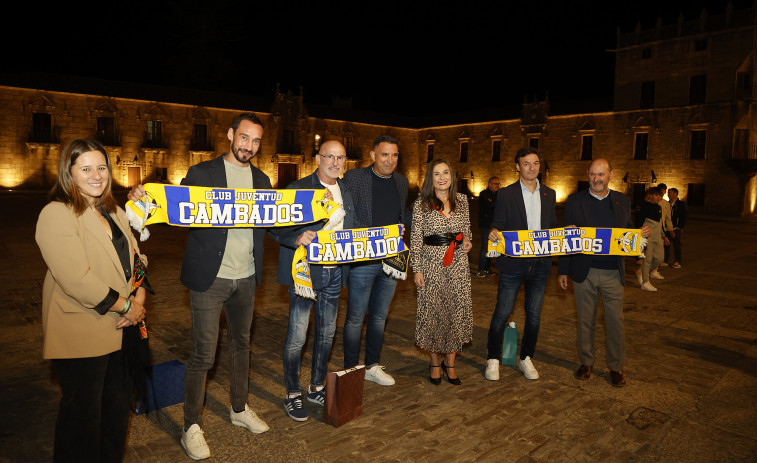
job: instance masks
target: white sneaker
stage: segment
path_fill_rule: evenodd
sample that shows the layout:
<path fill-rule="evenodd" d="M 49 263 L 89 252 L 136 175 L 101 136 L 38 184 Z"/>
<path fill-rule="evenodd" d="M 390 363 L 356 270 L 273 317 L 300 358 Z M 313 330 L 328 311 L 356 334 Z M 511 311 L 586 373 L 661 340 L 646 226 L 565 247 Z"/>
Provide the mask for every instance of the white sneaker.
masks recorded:
<path fill-rule="evenodd" d="M 673 265 L 673 268 L 679 269 L 681 268 L 681 264 L 677 262 L 676 261 Z"/>
<path fill-rule="evenodd" d="M 204 438 L 204 433 L 198 424 L 193 424 L 185 433 L 183 430 L 180 442 L 185 451 L 190 458 L 194 460 L 200 460 L 210 458 L 210 450 Z"/>
<path fill-rule="evenodd" d="M 533 365 L 529 356 L 524 359 L 520 360 L 519 365 L 519 369 L 523 372 L 525 377 L 530 380 L 535 380 L 539 378 L 538 372 Z"/>
<path fill-rule="evenodd" d="M 485 372 L 485 379 L 492 381 L 499 381 L 499 367 L 500 361 L 497 359 L 488 359 Z"/>
<path fill-rule="evenodd" d="M 244 412 L 235 413 L 231 408 L 230 413 L 231 423 L 238 426 L 245 428 L 251 432 L 256 434 L 263 433 L 269 430 L 269 426 L 252 411 L 246 403 Z"/>
<path fill-rule="evenodd" d="M 395 380 L 388 374 L 384 372 L 384 366 L 379 365 L 375 365 L 375 366 L 365 371 L 365 380 L 374 382 L 380 385 L 386 386 L 390 386 L 395 384 Z"/>
<path fill-rule="evenodd" d="M 665 278 L 659 273 L 659 271 L 655 269 L 656 270 L 651 271 L 650 274 L 650 278 L 662 280 Z"/>
<path fill-rule="evenodd" d="M 638 281 L 640 285 L 643 285 L 643 279 L 641 269 L 638 269 L 636 272 L 636 274 Z"/>
<path fill-rule="evenodd" d="M 667 262 L 662 262 L 660 265 L 660 267 L 667 267 L 669 266 Z"/>
<path fill-rule="evenodd" d="M 641 284 L 641 289 L 645 291 L 648 291 L 653 292 L 657 291 L 657 288 L 651 285 L 652 284 L 648 282 Z"/>

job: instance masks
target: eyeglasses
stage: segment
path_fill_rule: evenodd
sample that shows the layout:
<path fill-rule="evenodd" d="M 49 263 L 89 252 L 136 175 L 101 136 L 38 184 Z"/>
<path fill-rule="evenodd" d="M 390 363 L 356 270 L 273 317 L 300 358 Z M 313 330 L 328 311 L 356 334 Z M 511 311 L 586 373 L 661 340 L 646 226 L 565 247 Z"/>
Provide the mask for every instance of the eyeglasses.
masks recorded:
<path fill-rule="evenodd" d="M 332 154 L 323 155 L 319 154 L 318 155 L 324 158 L 328 161 L 330 162 L 334 160 L 335 158 L 338 162 L 342 162 L 346 160 L 346 156 L 336 156 Z"/>

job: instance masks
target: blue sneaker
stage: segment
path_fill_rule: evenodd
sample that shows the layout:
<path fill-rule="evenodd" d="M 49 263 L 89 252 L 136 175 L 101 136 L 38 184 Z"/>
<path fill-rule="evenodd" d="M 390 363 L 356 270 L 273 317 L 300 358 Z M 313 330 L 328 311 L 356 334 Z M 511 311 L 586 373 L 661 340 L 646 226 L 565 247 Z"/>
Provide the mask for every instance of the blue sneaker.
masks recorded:
<path fill-rule="evenodd" d="M 290 398 L 288 397 L 284 399 L 284 405 L 287 415 L 291 418 L 296 421 L 306 421 L 308 418 L 307 411 L 305 410 L 301 395 L 296 395 L 298 396 Z"/>
<path fill-rule="evenodd" d="M 310 392 L 310 389 L 308 389 L 307 400 L 311 402 L 319 405 L 324 406 L 325 398 L 325 388 L 321 388 L 321 389 L 314 392 Z"/>

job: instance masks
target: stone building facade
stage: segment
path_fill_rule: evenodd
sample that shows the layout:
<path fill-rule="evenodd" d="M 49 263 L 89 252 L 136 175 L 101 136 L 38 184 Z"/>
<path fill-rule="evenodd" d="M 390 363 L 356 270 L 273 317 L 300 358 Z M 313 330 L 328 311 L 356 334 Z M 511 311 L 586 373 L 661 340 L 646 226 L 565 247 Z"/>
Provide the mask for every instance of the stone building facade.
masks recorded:
<path fill-rule="evenodd" d="M 277 90 L 271 104 L 240 107 L 151 100 L 16 86 L 0 86 L 0 188 L 48 188 L 56 176 L 59 150 L 71 139 L 83 137 L 97 138 L 105 145 L 113 163 L 116 187 L 128 187 L 139 182 L 179 182 L 190 166 L 228 150 L 227 130 L 236 115 L 246 110 L 254 110 L 265 123 L 262 151 L 252 162 L 270 176 L 274 187 L 284 188 L 290 181 L 311 173 L 316 167 L 314 156 L 323 140 L 340 140 L 348 150 L 348 168 L 369 166 L 373 139 L 384 133 L 399 138 L 401 152 L 399 170 L 409 177 L 412 189 L 419 190 L 428 161 L 439 156 L 449 161 L 458 176 L 458 188 L 474 197 L 485 188 L 489 177 L 497 174 L 505 185 L 517 180 L 513 159 L 518 148 L 535 145 L 544 156 L 541 180 L 556 190 L 558 203 L 586 185 L 586 170 L 592 158 L 605 157 L 613 164 L 615 175 L 610 186 L 640 201 L 646 188 L 663 182 L 677 189 L 694 212 L 757 217 L 757 112 L 754 101 L 754 79 L 757 61 L 757 7 L 735 12 L 730 6 L 723 14 L 686 20 L 681 16 L 675 24 L 663 25 L 661 21 L 652 29 L 618 33 L 614 107 L 591 113 L 552 112 L 549 100 L 524 102 L 518 115 L 485 122 L 438 125 L 361 118 L 349 110 L 335 113 L 306 105 L 303 96 Z"/>

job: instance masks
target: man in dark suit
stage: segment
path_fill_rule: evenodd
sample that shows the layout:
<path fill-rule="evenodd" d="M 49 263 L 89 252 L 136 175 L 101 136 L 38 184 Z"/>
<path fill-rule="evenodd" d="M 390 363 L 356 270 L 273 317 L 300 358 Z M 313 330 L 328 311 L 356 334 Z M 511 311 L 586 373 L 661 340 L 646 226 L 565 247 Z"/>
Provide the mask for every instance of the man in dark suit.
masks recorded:
<path fill-rule="evenodd" d="M 302 349 L 305 344 L 311 309 L 315 305 L 315 334 L 313 346 L 311 377 L 306 396 L 308 401 L 323 406 L 325 397 L 324 383 L 335 330 L 341 286 L 348 281 L 349 265 L 310 265 L 310 274 L 316 300 L 296 295 L 292 273 L 292 263 L 296 249 L 301 245 L 308 246 L 316 236 L 316 232 L 324 227 L 324 222 L 317 222 L 300 227 L 287 227 L 272 232 L 273 238 L 280 243 L 278 275 L 277 282 L 289 286 L 289 321 L 283 356 L 284 376 L 286 388 L 284 407 L 288 416 L 297 421 L 307 421 L 307 412 L 303 406 L 302 387 L 299 377 L 302 358 Z M 290 184 L 287 189 L 328 189 L 327 197 L 342 205 L 346 215 L 341 221 L 329 230 L 353 229 L 355 211 L 352 196 L 339 177 L 343 173 L 346 161 L 345 147 L 337 141 L 327 141 L 321 145 L 317 158 L 318 168 L 314 173 Z"/>
<path fill-rule="evenodd" d="M 520 258 L 501 256 L 497 259 L 496 266 L 500 273 L 496 307 L 492 316 L 487 341 L 488 357 L 485 375 L 487 379 L 494 381 L 499 380 L 499 366 L 502 350 L 503 334 L 521 286 L 525 287 L 525 312 L 526 318 L 521 347 L 519 368 L 527 379 L 534 380 L 540 377 L 532 362 L 539 330 L 541 308 L 547 281 L 552 267 L 552 257 Z M 538 179 L 541 157 L 535 148 L 527 147 L 519 150 L 515 157 L 516 168 L 520 177 L 518 181 L 498 191 L 493 221 L 489 239 L 495 242 L 498 231 L 536 230 L 553 228 L 557 226 L 555 207 L 556 195 L 554 190 L 541 184 Z"/>
<path fill-rule="evenodd" d="M 583 380 L 589 379 L 594 362 L 594 334 L 596 314 L 600 293 L 605 313 L 606 335 L 606 360 L 611 372 L 612 385 L 624 388 L 626 380 L 622 370 L 625 352 L 623 317 L 623 288 L 625 281 L 625 263 L 622 256 L 600 256 L 583 254 L 559 257 L 558 282 L 563 290 L 567 290 L 569 276 L 574 283 L 574 292 L 577 311 L 577 341 L 581 364 L 574 377 Z M 588 172 L 590 188 L 573 194 L 567 199 L 564 220 L 565 226 L 576 226 L 622 228 L 635 228 L 631 216 L 630 199 L 622 193 L 609 189 L 609 184 L 613 176 L 612 168 L 608 160 L 599 158 L 591 163 Z M 642 236 L 647 237 L 650 233 L 649 227 L 643 226 Z"/>
<path fill-rule="evenodd" d="M 382 263 L 370 261 L 353 264 L 350 270 L 348 286 L 348 305 L 344 328 L 344 368 L 351 368 L 359 363 L 362 326 L 367 311 L 369 315 L 366 328 L 365 379 L 386 386 L 395 385 L 395 380 L 379 364 L 385 323 L 397 283 L 395 279 L 383 272 Z M 408 193 L 408 178 L 396 172 L 399 157 L 398 142 L 396 138 L 383 134 L 376 139 L 370 155 L 374 162 L 370 167 L 348 170 L 344 176 L 344 183 L 352 195 L 356 206 L 355 228 L 375 227 L 402 223 L 406 228 L 411 222 L 411 214 L 406 205 Z"/>
<path fill-rule="evenodd" d="M 500 187 L 500 181 L 498 177 L 494 176 L 489 179 L 487 188 L 479 194 L 479 225 L 481 240 L 481 249 L 479 255 L 479 260 L 477 276 L 484 278 L 490 274 L 490 263 L 491 259 L 487 256 L 487 245 L 489 233 L 493 219 L 497 192 Z"/>
<path fill-rule="evenodd" d="M 190 228 L 181 273 L 181 282 L 190 289 L 192 325 L 192 351 L 186 367 L 185 384 L 184 425 L 180 443 L 191 459 L 198 460 L 208 458 L 210 453 L 200 426 L 207 373 L 214 365 L 221 309 L 225 306 L 230 357 L 229 374 L 231 408 L 230 413 L 231 422 L 254 433 L 263 433 L 270 427 L 251 410 L 247 403 L 249 382 L 250 334 L 256 286 L 262 281 L 263 247 L 265 229 L 261 228 Z M 264 126 L 257 116 L 251 113 L 244 113 L 235 118 L 227 134 L 231 149 L 220 157 L 191 166 L 181 184 L 193 186 L 248 189 L 271 189 L 270 179 L 260 170 L 249 162 L 260 150 Z M 144 189 L 139 185 L 129 193 L 129 199 L 137 200 L 144 195 Z"/>

